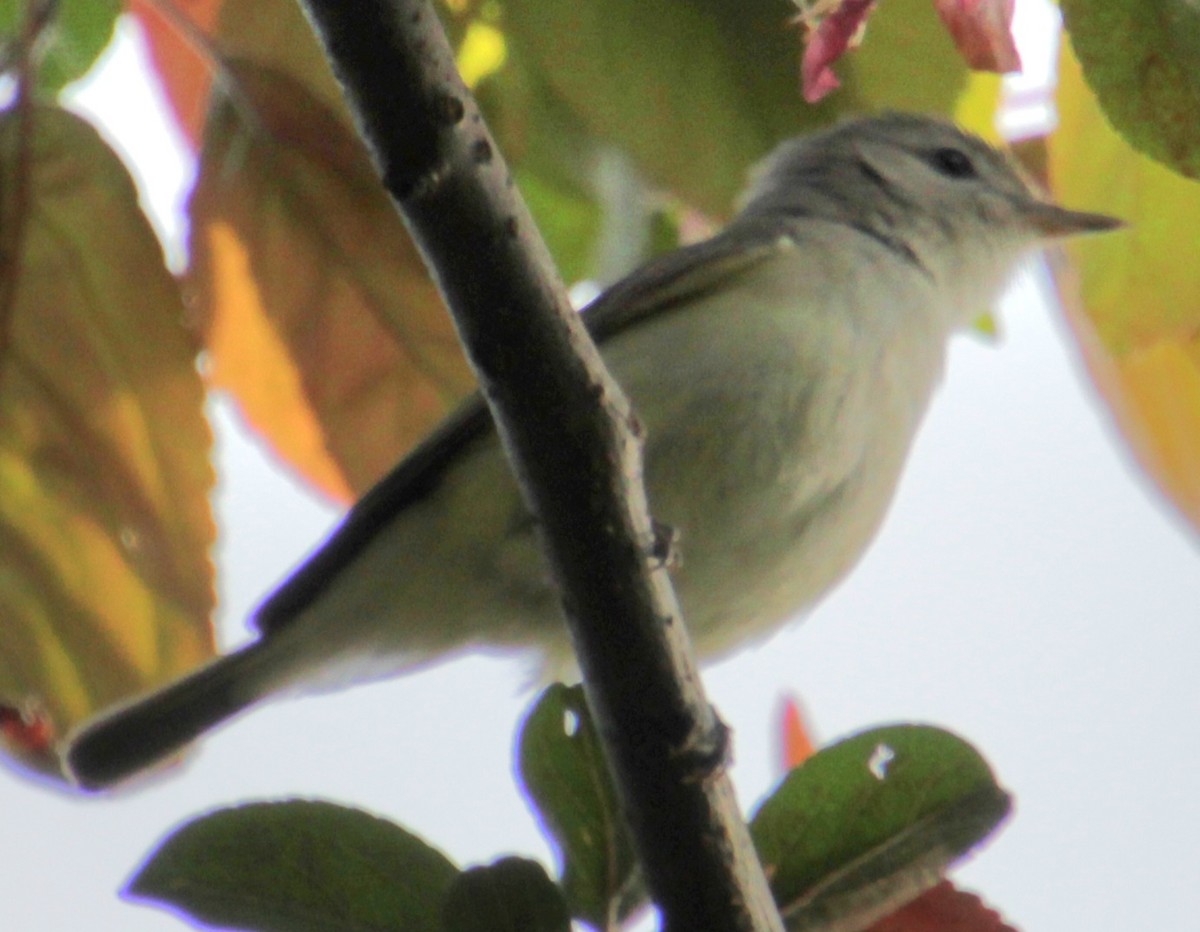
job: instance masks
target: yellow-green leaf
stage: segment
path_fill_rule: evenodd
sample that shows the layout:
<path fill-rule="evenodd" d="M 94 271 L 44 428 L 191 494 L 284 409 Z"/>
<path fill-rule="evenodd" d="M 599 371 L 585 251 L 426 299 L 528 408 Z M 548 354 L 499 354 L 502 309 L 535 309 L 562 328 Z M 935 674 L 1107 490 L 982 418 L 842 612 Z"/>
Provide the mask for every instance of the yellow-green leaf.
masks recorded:
<path fill-rule="evenodd" d="M 1083 78 L 1070 46 L 1065 43 L 1060 63 L 1059 108 L 1061 124 L 1049 141 L 1049 166 L 1054 192 L 1061 202 L 1117 215 L 1130 223 L 1128 231 L 1072 246 L 1078 276 L 1077 289 L 1069 281 L 1064 289 L 1069 313 L 1091 372 L 1111 406 L 1135 453 L 1183 512 L 1200 528 L 1200 280 L 1195 273 L 1195 257 L 1200 254 L 1200 184 L 1184 179 L 1132 149 L 1109 125 Z"/>
<path fill-rule="evenodd" d="M 0 225 L 5 263 L 0 268 L 0 657 L 0 702 L 10 707 L 31 703 L 45 712 L 59 735 L 106 704 L 169 679 L 212 655 L 213 572 L 208 552 L 215 535 L 207 497 L 212 481 L 202 387 L 195 366 L 196 342 L 185 326 L 185 308 L 124 167 L 89 125 L 64 111 L 46 108 L 0 118 Z M 26 762 L 48 772 L 58 769 L 54 756 L 26 745 Z"/>
<path fill-rule="evenodd" d="M 839 113 L 895 109 L 952 115 L 967 84 L 969 73 L 953 41 L 929 0 L 887 0 L 878 4 L 868 23 L 862 46 L 846 59 L 844 87 L 852 99 L 840 103 Z M 988 96 L 984 89 L 997 83 L 995 77 L 978 80 L 974 92 Z M 840 64 L 834 67 L 841 73 L 844 67 Z"/>
<path fill-rule="evenodd" d="M 237 105 L 223 103 L 210 118 L 197 188 L 192 199 L 192 265 L 187 275 L 205 324 L 214 385 L 234 392 L 246 416 L 284 458 L 330 495 L 346 500 L 368 488 L 465 395 L 473 383 L 444 306 L 359 141 L 340 118 L 291 77 L 244 63 L 232 66 L 238 86 Z"/>

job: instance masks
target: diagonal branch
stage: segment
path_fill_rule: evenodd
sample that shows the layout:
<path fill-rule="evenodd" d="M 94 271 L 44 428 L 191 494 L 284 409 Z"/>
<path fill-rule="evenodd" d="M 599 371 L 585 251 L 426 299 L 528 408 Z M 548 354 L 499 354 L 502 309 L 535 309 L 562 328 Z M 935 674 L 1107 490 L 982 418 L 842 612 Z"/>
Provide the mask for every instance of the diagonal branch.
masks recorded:
<path fill-rule="evenodd" d="M 560 280 L 474 100 L 458 75 L 446 37 L 428 0 L 304 0 L 304 5 L 325 45 L 389 191 L 429 265 L 455 320 L 532 513 L 562 597 L 592 708 L 655 899 L 670 930 L 762 930 L 782 928 L 724 770 L 726 735 L 705 699 L 666 569 L 657 551 L 641 480 L 641 444 L 635 419 L 567 301 Z"/>

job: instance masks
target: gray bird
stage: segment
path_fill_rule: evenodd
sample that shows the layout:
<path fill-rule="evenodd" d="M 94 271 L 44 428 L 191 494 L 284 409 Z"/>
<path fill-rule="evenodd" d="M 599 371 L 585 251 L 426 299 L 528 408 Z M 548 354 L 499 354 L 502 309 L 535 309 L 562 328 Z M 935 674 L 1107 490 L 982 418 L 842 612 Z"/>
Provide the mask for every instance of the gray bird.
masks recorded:
<path fill-rule="evenodd" d="M 735 219 L 713 239 L 663 255 L 606 291 L 585 312 L 585 322 L 646 427 L 645 477 L 653 515 L 681 535 L 683 561 L 672 574 L 693 641 L 707 658 L 764 635 L 808 609 L 858 561 L 884 518 L 919 423 L 942 374 L 948 337 L 991 306 L 1022 256 L 1049 239 L 1117 227 L 1111 217 L 1067 210 L 1036 197 L 1001 152 L 936 118 L 893 114 L 849 121 L 823 132 L 785 142 L 761 165 Z M 463 648 L 488 647 L 536 648 L 551 669 L 569 663 L 567 634 L 533 532 L 485 407 L 475 396 L 360 500 L 329 539 L 256 611 L 254 642 L 87 724 L 69 745 L 68 764 L 82 787 L 105 788 L 174 753 L 211 728 L 269 696 L 393 675 Z"/>

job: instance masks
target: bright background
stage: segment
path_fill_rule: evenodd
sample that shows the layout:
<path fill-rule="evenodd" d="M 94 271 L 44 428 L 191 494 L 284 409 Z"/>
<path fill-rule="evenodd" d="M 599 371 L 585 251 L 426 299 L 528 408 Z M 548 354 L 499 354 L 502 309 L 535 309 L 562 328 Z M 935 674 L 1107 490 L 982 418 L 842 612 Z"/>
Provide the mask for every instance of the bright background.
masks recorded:
<path fill-rule="evenodd" d="M 933 722 L 964 735 L 982 750 L 1017 801 L 1016 817 L 956 876 L 1027 931 L 1195 928 L 1200 910 L 1196 849 L 1200 828 L 1197 743 L 1200 576 L 1196 540 L 1131 464 L 1067 342 L 1059 314 L 1045 307 L 1046 280 L 1039 265 L 1031 262 L 1000 312 L 1002 339 L 994 346 L 971 336 L 955 341 L 945 385 L 921 435 L 888 524 L 860 568 L 802 624 L 709 670 L 710 696 L 736 732 L 734 778 L 747 808 L 777 780 L 774 739 L 781 695 L 802 692 L 821 741 L 888 721 Z M 530 699 L 522 661 L 473 657 L 407 679 L 263 708 L 207 741 L 190 765 L 115 798 L 82 801 L 0 773 L 0 814 L 9 851 L 0 867 L 0 930 L 162 932 L 184 928 L 166 913 L 121 903 L 114 893 L 168 828 L 200 811 L 246 799 L 320 797 L 352 803 L 399 820 L 466 866 L 515 851 L 551 858 L 511 779 L 512 739 L 517 719 Z M 227 646 L 247 636 L 244 621 L 256 601 L 331 527 L 338 515 L 281 474 L 219 398 L 211 407 L 217 434 L 221 638 Z M 179 243 L 178 211 L 191 170 L 143 73 L 135 32 L 127 30 L 76 104 L 98 114 L 113 141 L 142 175 L 143 195 L 167 241 Z"/>

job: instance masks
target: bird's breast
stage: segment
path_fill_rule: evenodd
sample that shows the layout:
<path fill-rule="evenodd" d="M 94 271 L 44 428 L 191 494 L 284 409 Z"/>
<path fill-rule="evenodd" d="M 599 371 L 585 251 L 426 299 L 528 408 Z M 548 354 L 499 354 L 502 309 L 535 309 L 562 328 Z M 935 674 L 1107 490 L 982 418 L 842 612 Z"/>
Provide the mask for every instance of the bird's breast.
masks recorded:
<path fill-rule="evenodd" d="M 605 357 L 647 427 L 646 478 L 654 518 L 679 530 L 682 561 L 674 576 L 685 616 L 702 653 L 718 653 L 754 634 L 763 634 L 808 608 L 855 564 L 876 532 L 890 502 L 917 425 L 940 374 L 946 333 L 919 304 L 926 296 L 893 288 L 894 306 L 881 310 L 867 306 L 876 291 L 784 266 L 644 325 L 605 346 Z"/>

